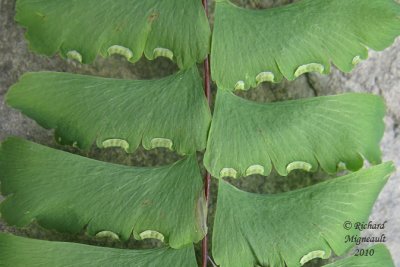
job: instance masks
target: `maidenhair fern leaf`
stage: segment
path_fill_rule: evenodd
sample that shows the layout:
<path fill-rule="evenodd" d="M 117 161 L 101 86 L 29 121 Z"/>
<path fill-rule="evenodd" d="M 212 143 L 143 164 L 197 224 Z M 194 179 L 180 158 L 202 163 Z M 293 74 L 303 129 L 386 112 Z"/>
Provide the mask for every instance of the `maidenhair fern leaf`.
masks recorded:
<path fill-rule="evenodd" d="M 11 225 L 24 226 L 35 220 L 44 227 L 64 232 L 77 233 L 85 229 L 89 235 L 102 234 L 106 231 L 111 232 L 126 240 L 133 234 L 136 239 L 157 238 L 164 241 L 174 248 L 179 248 L 187 244 L 201 240 L 206 233 L 205 218 L 206 210 L 201 177 L 195 156 L 188 157 L 169 166 L 137 168 L 96 161 L 46 147 L 16 138 L 11 138 L 4 142 L 0 149 L 0 169 L 1 193 L 8 198 L 0 205 L 1 216 Z"/>
<path fill-rule="evenodd" d="M 373 204 L 389 175 L 394 169 L 392 162 L 380 165 L 302 189 L 275 195 L 262 195 L 243 192 L 222 180 L 219 181 L 219 192 L 213 237 L 213 255 L 217 264 L 222 267 L 252 267 L 256 265 L 260 266 L 289 267 L 299 266 L 314 258 L 329 258 L 333 250 L 338 256 L 343 254 L 355 245 L 350 242 L 345 242 L 346 235 L 359 235 L 359 231 L 353 228 L 346 230 L 343 226 L 346 221 L 355 222 L 362 222 L 367 220 Z"/>
<path fill-rule="evenodd" d="M 379 147 L 379 142 L 382 137 L 384 129 L 383 117 L 384 113 L 384 105 L 382 99 L 376 96 L 367 94 L 347 94 L 262 104 L 249 101 L 241 98 L 228 91 L 219 90 L 217 97 L 213 120 L 204 161 L 207 168 L 214 177 L 238 177 L 256 174 L 268 175 L 273 165 L 280 175 L 287 175 L 292 169 L 316 170 L 319 162 L 323 170 L 329 173 L 336 173 L 338 169 L 344 166 L 350 170 L 357 170 L 363 166 L 363 156 L 370 162 L 374 164 L 379 163 L 381 155 Z"/>
<path fill-rule="evenodd" d="M 382 50 L 391 44 L 396 36 L 400 34 L 400 6 L 392 0 L 304 0 L 281 7 L 264 10 L 247 10 L 233 5 L 227 0 L 221 0 L 216 3 L 215 21 L 212 48 L 212 75 L 218 86 L 225 89 L 247 89 L 265 81 L 279 82 L 284 77 L 291 80 L 306 72 L 314 71 L 326 74 L 330 72 L 330 60 L 341 70 L 348 72 L 362 59 L 366 59 L 368 55 L 367 47 L 377 50 Z"/>
<path fill-rule="evenodd" d="M 26 36 L 30 43 L 31 48 L 36 52 L 47 55 L 52 55 L 60 50 L 62 56 L 74 59 L 86 63 L 93 61 L 97 54 L 104 56 L 115 54 L 124 55 L 130 62 L 135 62 L 142 56 L 143 52 L 148 59 L 153 59 L 159 56 L 167 57 L 174 60 L 182 68 L 187 68 L 204 59 L 209 51 L 210 29 L 205 13 L 200 1 L 194 0 L 117 0 L 82 0 L 78 1 L 62 0 L 18 0 L 16 19 L 21 25 L 27 28 Z"/>
<path fill-rule="evenodd" d="M 150 149 L 161 146 L 173 149 L 182 154 L 191 154 L 198 150 L 203 150 L 206 145 L 206 138 L 211 116 L 201 85 L 201 80 L 196 67 L 189 69 L 159 80 L 135 81 L 111 79 L 63 73 L 42 72 L 25 74 L 19 82 L 13 86 L 7 95 L 7 103 L 20 110 L 46 128 L 54 128 L 58 139 L 64 144 L 73 144 L 87 150 L 95 141 L 99 147 L 121 146 L 128 152 L 133 152 L 142 141 L 145 148 Z"/>
<path fill-rule="evenodd" d="M 62 242 L 54 242 L 38 240 L 13 236 L 8 234 L 0 233 L 0 267 L 68 267 L 108 267 L 112 266 L 125 267 L 129 267 L 133 266 L 138 267 L 174 266 L 197 267 L 193 246 L 178 250 L 167 248 L 163 248 L 140 250 L 131 250 L 108 248 Z"/>
<path fill-rule="evenodd" d="M 325 267 L 395 267 L 389 251 L 383 244 L 378 244 L 367 248 L 369 253 L 373 253 L 372 255 L 362 256 L 354 256 L 340 260 L 330 264 L 322 266 Z"/>

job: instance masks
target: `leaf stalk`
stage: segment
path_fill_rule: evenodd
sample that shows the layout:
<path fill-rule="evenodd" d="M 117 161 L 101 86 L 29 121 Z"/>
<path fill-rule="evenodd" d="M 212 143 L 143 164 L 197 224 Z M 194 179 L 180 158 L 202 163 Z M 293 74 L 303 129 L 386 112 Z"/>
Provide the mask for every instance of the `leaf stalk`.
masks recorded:
<path fill-rule="evenodd" d="M 205 59 L 203 64 L 204 76 L 204 92 L 206 96 L 208 104 L 210 105 L 211 103 L 211 90 L 210 75 L 211 77 L 210 68 L 210 61 L 209 54 L 208 54 L 206 59 Z M 207 267 L 208 259 L 209 259 L 208 252 L 208 235 L 207 233 L 202 241 L 202 267 Z M 204 191 L 206 199 L 206 205 L 208 206 L 210 190 L 211 175 L 206 169 L 206 173 L 204 177 Z M 208 0 L 202 0 L 202 3 L 204 7 L 207 17 L 207 19 L 209 15 L 208 12 Z"/>

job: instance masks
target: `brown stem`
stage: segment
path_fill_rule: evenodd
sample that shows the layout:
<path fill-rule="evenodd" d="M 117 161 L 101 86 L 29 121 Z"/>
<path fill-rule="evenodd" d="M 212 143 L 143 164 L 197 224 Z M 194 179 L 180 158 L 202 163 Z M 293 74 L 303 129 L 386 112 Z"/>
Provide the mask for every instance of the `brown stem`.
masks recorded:
<path fill-rule="evenodd" d="M 209 106 L 211 103 L 211 95 L 210 74 L 210 68 L 209 55 L 208 55 L 204 62 L 203 66 L 204 72 L 204 90 Z M 207 233 L 202 241 L 202 267 L 207 267 L 208 259 L 208 236 Z M 206 199 L 206 204 L 208 207 L 208 203 L 210 191 L 210 184 L 211 178 L 210 174 L 206 171 L 206 174 L 204 178 L 204 191 Z M 208 1 L 206 0 L 202 0 L 202 3 L 205 9 L 205 11 L 208 18 Z"/>

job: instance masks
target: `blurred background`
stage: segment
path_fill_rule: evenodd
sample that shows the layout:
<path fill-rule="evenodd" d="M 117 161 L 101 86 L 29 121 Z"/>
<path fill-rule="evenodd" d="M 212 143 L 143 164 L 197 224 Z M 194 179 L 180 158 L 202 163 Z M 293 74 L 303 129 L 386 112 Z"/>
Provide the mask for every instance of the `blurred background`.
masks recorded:
<path fill-rule="evenodd" d="M 0 0 L 0 142 L 9 136 L 18 136 L 48 146 L 104 161 L 133 166 L 155 166 L 171 163 L 180 158 L 177 154 L 164 149 L 158 149 L 147 151 L 140 149 L 130 156 L 120 149 L 114 148 L 101 150 L 94 147 L 87 153 L 74 148 L 57 145 L 51 131 L 43 129 L 33 121 L 7 106 L 4 102 L 4 96 L 11 85 L 18 81 L 22 74 L 29 71 L 57 71 L 127 79 L 149 79 L 160 78 L 178 71 L 174 64 L 165 59 L 158 59 L 150 62 L 144 59 L 135 64 L 131 64 L 121 57 L 115 56 L 105 59 L 99 58 L 91 65 L 81 65 L 74 62 L 62 60 L 58 55 L 50 58 L 37 55 L 29 51 L 28 45 L 23 36 L 24 30 L 14 22 L 15 8 L 15 0 Z M 400 161 L 400 38 L 391 47 L 382 52 L 370 51 L 370 58 L 360 63 L 351 74 L 344 74 L 333 67 L 331 75 L 307 74 L 292 82 L 284 82 L 280 84 L 261 84 L 257 89 L 238 93 L 242 97 L 260 102 L 269 102 L 350 92 L 366 92 L 380 95 L 385 99 L 387 106 L 387 114 L 385 118 L 386 130 L 382 143 L 383 161 L 393 160 L 399 169 Z M 387 221 L 386 228 L 380 232 L 363 232 L 363 235 L 379 236 L 384 233 L 387 240 L 386 244 L 391 252 L 397 267 L 400 267 L 400 174 L 398 170 L 390 179 L 375 204 L 370 220 L 377 223 Z M 278 193 L 308 186 L 333 177 L 320 172 L 312 174 L 301 171 L 294 171 L 287 177 L 281 177 L 273 173 L 268 177 L 254 175 L 237 181 L 229 180 L 243 190 L 259 193 Z M 161 245 L 154 241 L 139 242 L 133 240 L 126 243 L 120 243 L 112 240 L 87 237 L 84 233 L 72 236 L 43 229 L 35 224 L 21 230 L 7 225 L 0 219 L 0 231 L 14 233 L 18 235 L 50 240 L 59 240 L 125 248 L 141 248 Z M 275 7 L 293 2 L 288 0 L 234 0 L 235 3 L 241 6 L 254 9 Z M 216 181 L 213 180 L 211 201 L 209 211 L 209 227 L 211 236 L 216 202 Z M 305 266 L 319 266 L 326 261 L 315 260 Z M 213 22 L 214 1 L 210 1 L 210 21 Z M 196 244 L 196 252 L 200 257 L 200 246 Z M 199 163 L 201 165 L 202 153 L 198 153 Z M 215 84 L 212 88 L 215 97 Z"/>

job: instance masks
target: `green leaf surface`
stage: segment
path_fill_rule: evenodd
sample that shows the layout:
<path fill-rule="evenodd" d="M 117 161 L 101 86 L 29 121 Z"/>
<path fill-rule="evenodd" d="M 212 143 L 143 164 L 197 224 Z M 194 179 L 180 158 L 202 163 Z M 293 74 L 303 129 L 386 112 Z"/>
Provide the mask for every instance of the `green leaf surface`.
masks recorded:
<path fill-rule="evenodd" d="M 202 239 L 206 231 L 205 218 L 206 210 L 201 177 L 195 156 L 188 157 L 171 165 L 159 167 L 131 167 L 101 162 L 46 147 L 16 138 L 10 138 L 0 146 L 0 170 L 1 194 L 7 198 L 0 206 L 1 215 L 10 225 L 25 226 L 35 220 L 43 227 L 69 233 L 80 233 L 84 228 L 89 235 L 103 234 L 107 231 L 123 240 L 127 240 L 132 234 L 136 239 L 155 238 L 163 240 L 175 249 Z"/>
<path fill-rule="evenodd" d="M 370 251 L 374 251 L 374 255 L 364 256 L 354 256 L 340 260 L 330 264 L 323 266 L 326 267 L 395 267 L 395 266 L 392 260 L 391 255 L 389 251 L 384 244 L 379 244 L 366 248 Z"/>
<path fill-rule="evenodd" d="M 64 144 L 74 145 L 88 150 L 95 141 L 99 147 L 119 146 L 124 148 L 127 152 L 134 152 L 141 142 L 146 149 L 151 149 L 157 147 L 165 147 L 176 150 L 179 154 L 191 154 L 198 150 L 203 150 L 206 145 L 207 132 L 211 118 L 210 111 L 202 89 L 201 80 L 196 67 L 189 69 L 158 80 L 141 80 L 137 81 L 112 79 L 64 73 L 47 72 L 29 73 L 25 74 L 19 82 L 13 86 L 6 96 L 8 104 L 34 119 L 45 128 L 56 129 L 57 140 Z"/>
<path fill-rule="evenodd" d="M 215 177 L 224 177 L 228 176 L 236 178 L 253 174 L 269 175 L 273 165 L 280 175 L 286 175 L 294 169 L 301 169 L 309 171 L 316 171 L 319 162 L 322 169 L 329 173 L 336 173 L 338 169 L 345 167 L 350 170 L 357 170 L 363 166 L 363 156 L 372 164 L 380 163 L 381 154 L 379 144 L 384 132 L 383 118 L 385 110 L 383 101 L 380 97 L 368 94 L 355 94 L 355 93 L 262 104 L 243 99 L 228 91 L 218 90 L 212 125 L 210 130 L 204 163 L 209 172 Z"/>
<path fill-rule="evenodd" d="M 306 72 L 314 71 L 326 74 L 330 72 L 330 62 L 334 64 L 342 71 L 349 72 L 359 61 L 368 57 L 368 47 L 377 50 L 382 50 L 390 45 L 396 36 L 400 35 L 400 6 L 392 0 L 304 0 L 284 6 L 265 10 L 249 10 L 235 6 L 227 0 L 217 1 L 216 7 L 211 59 L 212 75 L 219 88 L 232 90 L 237 89 L 248 89 L 264 81 L 278 82 L 284 78 L 291 80 Z"/>
<path fill-rule="evenodd" d="M 147 267 L 174 266 L 197 267 L 193 247 L 191 246 L 178 250 L 168 248 L 164 248 L 140 250 L 130 250 L 98 247 L 72 243 L 43 241 L 13 236 L 8 234 L 0 233 L 0 267 L 80 267 L 84 266 L 91 267 L 108 267 L 112 266 L 125 267 Z"/>
<path fill-rule="evenodd" d="M 349 242 L 345 243 L 345 236 L 359 235 L 359 230 L 352 228 L 347 231 L 344 227 L 345 221 L 356 222 L 362 222 L 367 220 L 373 204 L 385 183 L 390 173 L 394 171 L 393 163 L 386 163 L 344 176 L 326 181 L 310 187 L 275 195 L 261 195 L 241 191 L 223 180 L 219 181 L 219 193 L 213 235 L 213 255 L 216 262 L 220 267 L 249 267 L 258 266 L 291 267 L 298 266 L 315 258 L 329 258 L 332 251 L 337 255 L 342 255 L 356 244 Z"/>
<path fill-rule="evenodd" d="M 167 57 L 175 61 L 180 68 L 187 68 L 204 59 L 208 53 L 210 44 L 210 28 L 203 8 L 200 1 L 194 0 L 117 0 L 82 0 L 78 1 L 64 0 L 17 0 L 16 19 L 21 25 L 27 28 L 26 36 L 30 43 L 31 49 L 41 54 L 52 55 L 59 51 L 63 57 L 71 58 L 84 63 L 91 63 L 99 53 L 103 57 L 114 54 L 119 54 L 126 57 L 130 62 L 136 62 L 142 56 L 143 52 L 148 59 L 153 59 L 159 56 Z"/>

